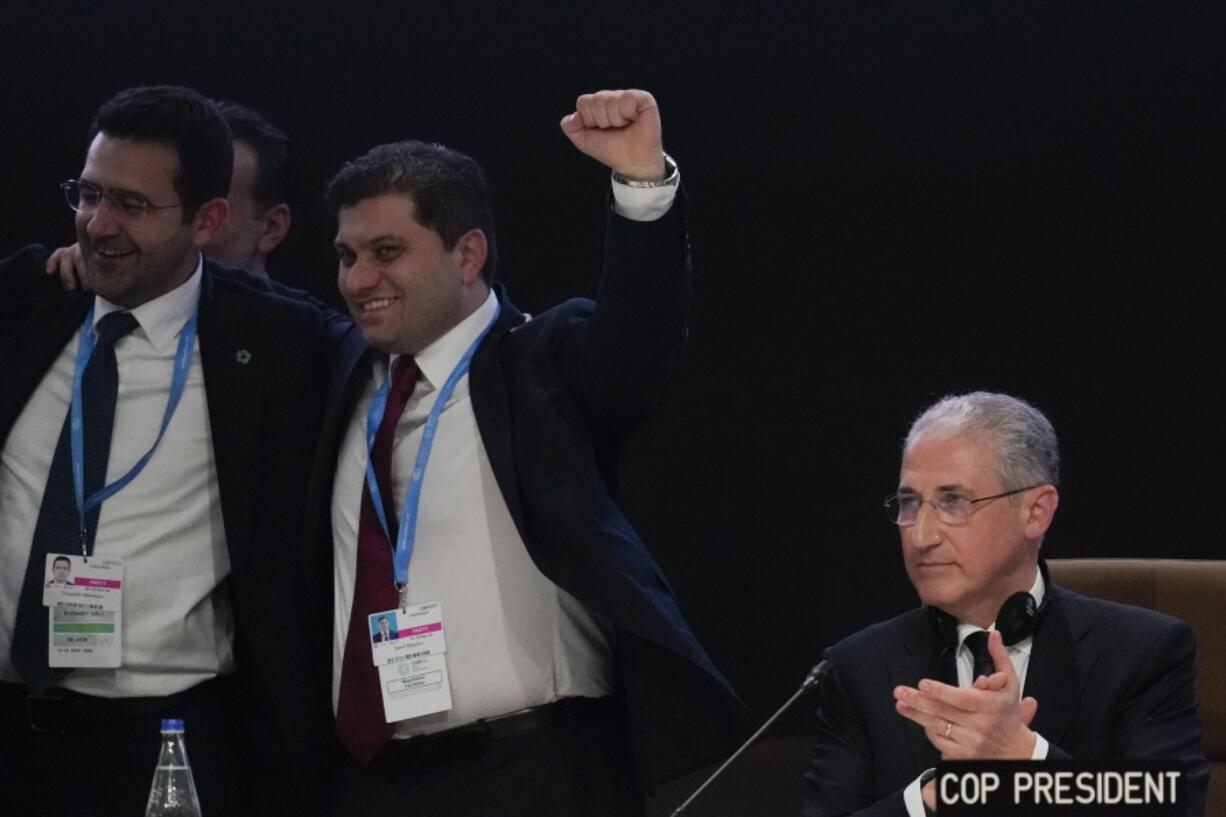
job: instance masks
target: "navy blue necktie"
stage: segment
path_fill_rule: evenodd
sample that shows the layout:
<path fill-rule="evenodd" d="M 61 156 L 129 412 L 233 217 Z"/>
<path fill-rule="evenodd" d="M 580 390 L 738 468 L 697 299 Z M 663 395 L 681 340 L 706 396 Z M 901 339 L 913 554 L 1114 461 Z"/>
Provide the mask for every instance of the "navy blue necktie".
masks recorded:
<path fill-rule="evenodd" d="M 971 652 L 973 659 L 972 683 L 981 675 L 990 676 L 995 673 L 995 664 L 988 647 L 989 632 L 980 630 L 969 634 L 963 642 Z"/>
<path fill-rule="evenodd" d="M 50 553 L 79 553 L 82 547 L 80 523 L 74 496 L 70 441 L 71 411 L 65 419 L 56 447 L 37 521 L 14 628 L 11 661 L 31 691 L 41 694 L 61 680 L 72 670 L 48 667 L 48 610 L 43 604 L 46 556 Z M 86 497 L 102 488 L 105 480 L 117 397 L 118 376 L 114 344 L 140 325 L 130 312 L 113 312 L 100 319 L 96 326 L 98 338 L 90 360 L 82 376 L 84 491 Z M 91 549 L 101 508 L 97 506 L 86 517 L 86 530 Z"/>

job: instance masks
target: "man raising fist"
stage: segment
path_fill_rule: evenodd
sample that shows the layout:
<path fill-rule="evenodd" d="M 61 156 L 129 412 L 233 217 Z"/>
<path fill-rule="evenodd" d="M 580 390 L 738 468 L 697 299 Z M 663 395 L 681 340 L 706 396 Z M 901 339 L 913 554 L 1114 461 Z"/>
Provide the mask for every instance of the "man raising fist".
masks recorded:
<path fill-rule="evenodd" d="M 643 90 L 584 94 L 560 126 L 577 149 L 611 169 L 613 190 L 603 277 L 597 301 L 572 300 L 529 319 L 492 285 L 496 271 L 494 212 L 483 172 L 474 159 L 442 146 L 411 142 L 381 145 L 342 167 L 327 187 L 327 200 L 337 216 L 338 285 L 366 344 L 353 344 L 339 362 L 316 476 L 318 496 L 332 498 L 313 509 L 313 525 L 334 546 L 333 691 L 337 735 L 347 751 L 334 802 L 339 815 L 642 815 L 644 790 L 730 749 L 737 736 L 739 703 L 690 630 L 650 554 L 612 498 L 619 446 L 653 409 L 682 357 L 690 285 L 684 210 L 677 167 L 664 153 L 657 102 Z M 372 644 L 371 622 L 394 611 L 401 637 L 389 644 Z"/>

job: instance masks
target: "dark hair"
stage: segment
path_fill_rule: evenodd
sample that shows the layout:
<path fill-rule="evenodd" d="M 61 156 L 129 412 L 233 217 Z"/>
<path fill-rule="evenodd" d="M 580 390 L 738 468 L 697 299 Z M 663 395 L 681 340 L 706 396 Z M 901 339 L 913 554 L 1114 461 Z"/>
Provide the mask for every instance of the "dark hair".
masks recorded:
<path fill-rule="evenodd" d="M 446 249 L 453 249 L 461 236 L 475 228 L 483 230 L 488 243 L 488 255 L 480 274 L 488 284 L 494 279 L 497 255 L 495 238 L 493 201 L 482 168 L 469 156 L 441 145 L 412 141 L 404 141 L 377 146 L 364 155 L 345 164 L 328 183 L 325 193 L 326 204 L 332 213 L 367 199 L 390 193 L 406 194 L 412 199 L 417 222 L 439 234 Z"/>
<path fill-rule="evenodd" d="M 257 164 L 252 197 L 262 210 L 266 210 L 278 204 L 284 203 L 294 207 L 297 195 L 297 178 L 290 154 L 290 140 L 284 132 L 256 111 L 236 103 L 227 101 L 217 101 L 217 109 L 230 128 L 234 140 L 248 145 L 255 153 Z"/>
<path fill-rule="evenodd" d="M 62 561 L 66 563 L 71 567 L 71 560 L 69 557 L 60 555 L 62 556 L 56 556 L 53 560 L 53 567 Z"/>
<path fill-rule="evenodd" d="M 210 100 L 192 89 L 178 86 L 153 86 L 125 89 L 101 105 L 91 126 L 90 135 L 91 140 L 100 132 L 110 137 L 164 145 L 174 149 L 178 159 L 178 168 L 173 184 L 182 201 L 184 222 L 190 221 L 201 203 L 228 194 L 233 166 L 233 155 L 230 130 Z"/>

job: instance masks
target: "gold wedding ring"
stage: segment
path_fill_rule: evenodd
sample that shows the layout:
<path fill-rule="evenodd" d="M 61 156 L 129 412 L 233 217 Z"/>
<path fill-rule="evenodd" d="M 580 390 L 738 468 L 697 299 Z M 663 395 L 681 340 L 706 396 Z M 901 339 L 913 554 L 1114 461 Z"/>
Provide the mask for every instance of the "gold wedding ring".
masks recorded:
<path fill-rule="evenodd" d="M 949 739 L 950 735 L 953 725 L 952 721 L 947 721 L 947 725 L 944 734 L 944 739 Z"/>

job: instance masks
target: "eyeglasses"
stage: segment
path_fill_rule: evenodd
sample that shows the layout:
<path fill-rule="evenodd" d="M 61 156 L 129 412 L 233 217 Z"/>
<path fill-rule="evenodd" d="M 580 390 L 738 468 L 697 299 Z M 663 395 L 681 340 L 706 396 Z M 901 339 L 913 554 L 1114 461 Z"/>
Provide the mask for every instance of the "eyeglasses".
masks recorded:
<path fill-rule="evenodd" d="M 884 506 L 887 517 L 892 523 L 903 527 L 916 524 L 922 505 L 927 504 L 932 506 L 941 522 L 948 525 L 963 525 L 968 522 L 975 505 L 997 499 L 1014 495 L 1041 486 L 1041 483 L 981 498 L 971 499 L 960 494 L 951 492 L 940 494 L 934 499 L 929 500 L 912 493 L 899 493 L 889 497 L 885 501 Z"/>
<path fill-rule="evenodd" d="M 95 212 L 104 198 L 110 201 L 115 214 L 122 218 L 135 219 L 143 217 L 151 211 L 171 209 L 182 207 L 182 203 L 167 205 L 155 205 L 144 196 L 138 193 L 123 191 L 113 191 L 105 194 L 99 187 L 90 183 L 71 178 L 60 185 L 70 208 L 76 212 L 87 214 Z"/>

